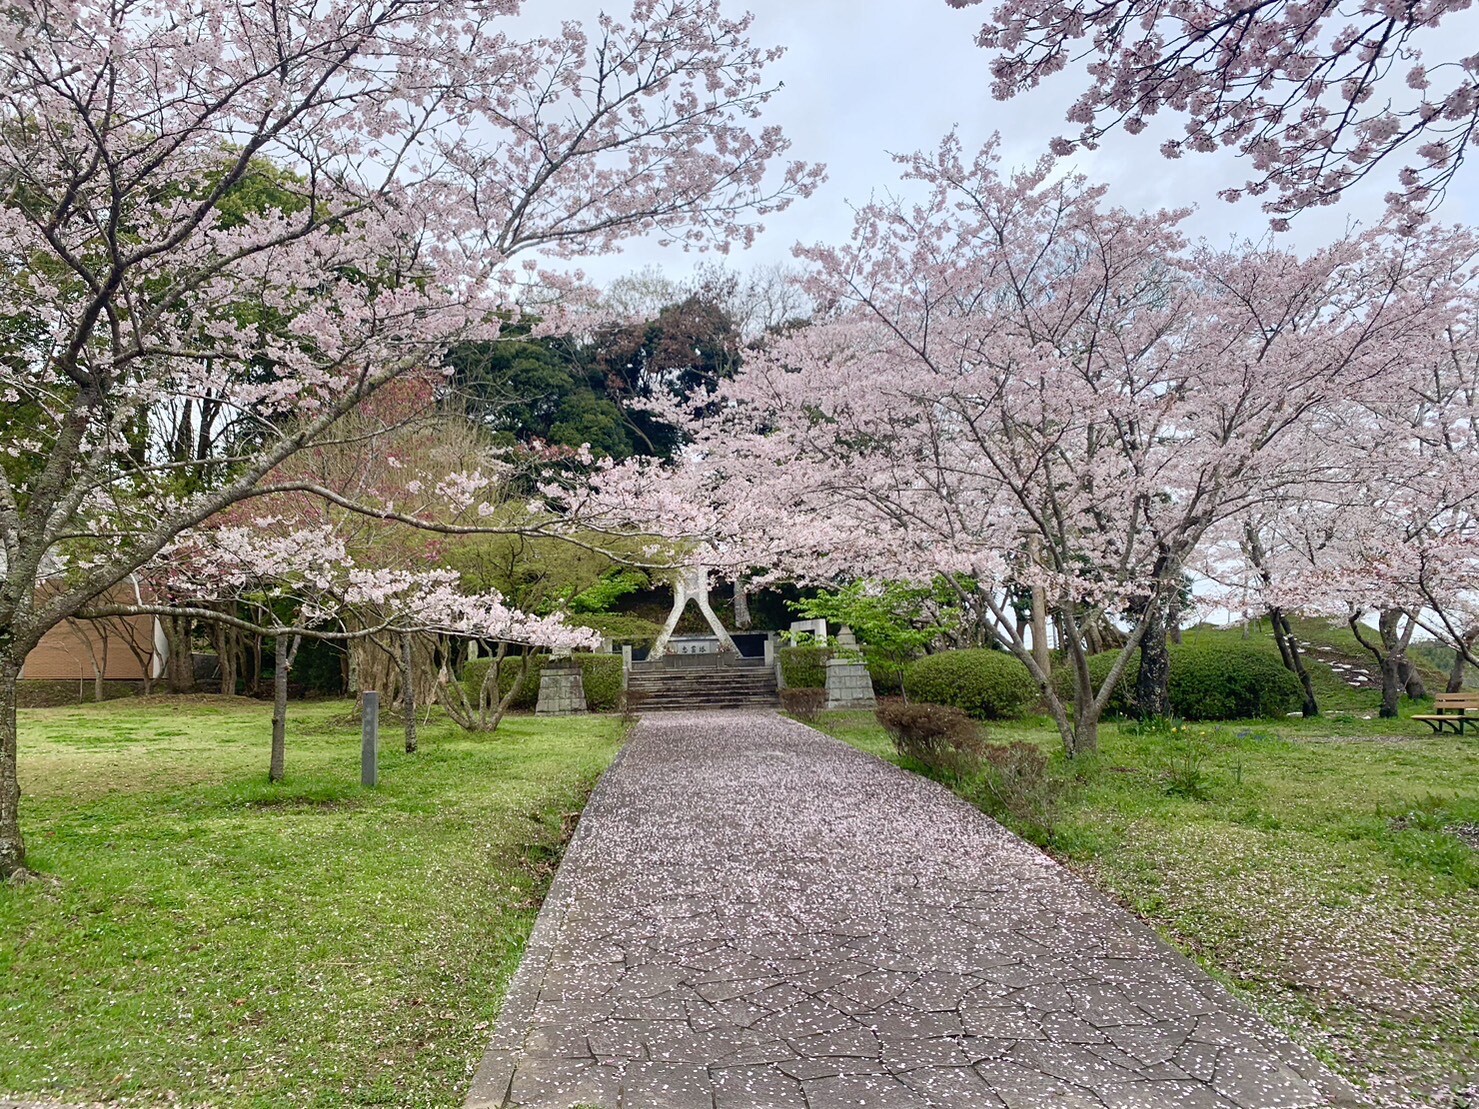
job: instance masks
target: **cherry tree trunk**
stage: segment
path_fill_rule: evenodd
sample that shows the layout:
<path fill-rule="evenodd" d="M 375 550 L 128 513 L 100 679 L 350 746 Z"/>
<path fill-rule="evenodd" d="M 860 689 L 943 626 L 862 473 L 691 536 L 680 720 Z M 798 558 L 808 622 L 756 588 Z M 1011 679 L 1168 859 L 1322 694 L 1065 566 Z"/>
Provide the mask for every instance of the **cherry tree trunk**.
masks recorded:
<path fill-rule="evenodd" d="M 177 616 L 164 618 L 164 626 L 169 652 L 166 671 L 169 692 L 177 694 L 194 692 L 195 686 L 192 641 L 193 620 L 188 617 Z"/>
<path fill-rule="evenodd" d="M 1033 586 L 1031 594 L 1031 622 L 1032 652 L 1039 668 L 1046 676 L 1051 674 L 1052 663 L 1047 634 L 1047 600 L 1046 591 L 1040 586 Z"/>
<path fill-rule="evenodd" d="M 735 578 L 734 587 L 734 616 L 736 629 L 747 630 L 752 626 L 753 620 L 749 605 L 748 590 L 748 584 L 743 575 Z"/>
<path fill-rule="evenodd" d="M 1380 666 L 1382 689 L 1382 695 L 1379 718 L 1392 719 L 1399 717 L 1399 707 L 1403 686 L 1399 656 L 1389 652 L 1381 659 Z"/>
<path fill-rule="evenodd" d="M 415 682 L 413 670 L 413 642 L 410 634 L 404 634 L 400 637 L 400 657 L 404 726 L 404 746 L 406 754 L 415 754 L 418 748 L 417 723 L 416 717 L 417 709 Z"/>
<path fill-rule="evenodd" d="M 224 624 L 217 624 L 215 628 L 215 636 L 220 678 L 220 694 L 234 697 L 239 674 L 242 649 L 242 637 L 239 631 Z"/>
<path fill-rule="evenodd" d="M 1453 663 L 1448 676 L 1445 691 L 1451 694 L 1463 692 L 1466 663 L 1465 655 L 1460 651 L 1456 651 Z"/>
<path fill-rule="evenodd" d="M 19 822 L 20 791 L 17 774 L 18 738 L 16 708 L 20 661 L 8 654 L 0 654 L 0 881 L 25 869 L 25 846 Z"/>
<path fill-rule="evenodd" d="M 379 692 L 381 707 L 387 710 L 396 704 L 402 696 L 402 663 L 399 651 L 376 637 L 368 636 L 350 641 L 349 648 L 355 658 L 354 668 L 356 675 L 356 697 L 366 689 Z"/>
<path fill-rule="evenodd" d="M 1098 745 L 1099 719 L 1096 715 L 1090 713 L 1074 721 L 1073 745 L 1069 756 L 1076 758 L 1082 755 L 1091 755 L 1097 753 Z"/>
<path fill-rule="evenodd" d="M 280 635 L 275 638 L 274 703 L 269 780 L 273 782 L 282 782 L 285 771 L 285 735 L 289 673 L 302 637 L 293 637 L 290 644 L 287 636 Z"/>
<path fill-rule="evenodd" d="M 1412 700 L 1421 700 L 1427 697 L 1425 684 L 1418 669 L 1409 658 L 1404 655 L 1399 670 L 1399 675 L 1407 697 Z"/>
<path fill-rule="evenodd" d="M 1169 688 L 1170 662 L 1164 604 L 1153 598 L 1145 604 L 1142 618 L 1147 622 L 1139 647 L 1139 670 L 1133 695 L 1135 714 L 1142 719 L 1170 716 Z"/>
<path fill-rule="evenodd" d="M 1275 640 L 1286 668 L 1296 675 L 1303 690 L 1304 701 L 1302 715 L 1307 718 L 1319 717 L 1320 711 L 1311 677 L 1305 664 L 1297 640 L 1287 616 L 1281 608 L 1275 607 L 1270 610 L 1270 620 Z"/>

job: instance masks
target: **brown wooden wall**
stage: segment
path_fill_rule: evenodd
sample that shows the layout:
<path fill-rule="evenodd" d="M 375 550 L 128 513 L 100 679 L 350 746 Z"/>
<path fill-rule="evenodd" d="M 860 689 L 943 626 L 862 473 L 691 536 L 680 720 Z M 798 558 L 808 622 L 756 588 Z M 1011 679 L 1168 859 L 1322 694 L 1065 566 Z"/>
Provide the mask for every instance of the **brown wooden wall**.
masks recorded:
<path fill-rule="evenodd" d="M 106 638 L 105 679 L 138 681 L 145 677 L 143 667 L 124 639 L 129 637 L 149 658 L 153 659 L 155 618 L 150 616 L 112 618 L 98 625 L 86 620 L 65 622 L 50 630 L 24 661 L 21 678 L 38 680 L 94 679 L 93 659 L 88 649 L 88 640 L 101 661 Z M 135 600 L 132 589 L 120 587 L 110 599 L 120 603 L 129 603 Z"/>

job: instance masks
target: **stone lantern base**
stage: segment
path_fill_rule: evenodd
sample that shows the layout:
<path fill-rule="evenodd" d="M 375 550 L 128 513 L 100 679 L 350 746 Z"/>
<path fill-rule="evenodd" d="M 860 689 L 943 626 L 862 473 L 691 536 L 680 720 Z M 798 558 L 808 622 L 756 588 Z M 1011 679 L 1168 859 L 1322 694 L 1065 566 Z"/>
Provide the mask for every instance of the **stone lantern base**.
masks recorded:
<path fill-rule="evenodd" d="M 570 715 L 586 713 L 588 709 L 580 666 L 572 662 L 544 666 L 541 673 L 536 711 L 537 715 Z"/>

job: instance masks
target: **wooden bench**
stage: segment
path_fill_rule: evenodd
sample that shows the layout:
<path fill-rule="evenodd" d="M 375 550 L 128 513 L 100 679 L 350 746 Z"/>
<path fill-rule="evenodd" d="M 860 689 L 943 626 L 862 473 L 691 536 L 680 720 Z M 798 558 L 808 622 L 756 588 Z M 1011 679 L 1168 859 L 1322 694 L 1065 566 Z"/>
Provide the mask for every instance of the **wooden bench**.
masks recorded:
<path fill-rule="evenodd" d="M 1428 724 L 1435 734 L 1450 728 L 1457 734 L 1463 734 L 1468 727 L 1472 726 L 1479 732 L 1479 693 L 1461 693 L 1453 694 L 1443 693 L 1435 696 L 1434 713 L 1415 715 L 1411 719 Z"/>

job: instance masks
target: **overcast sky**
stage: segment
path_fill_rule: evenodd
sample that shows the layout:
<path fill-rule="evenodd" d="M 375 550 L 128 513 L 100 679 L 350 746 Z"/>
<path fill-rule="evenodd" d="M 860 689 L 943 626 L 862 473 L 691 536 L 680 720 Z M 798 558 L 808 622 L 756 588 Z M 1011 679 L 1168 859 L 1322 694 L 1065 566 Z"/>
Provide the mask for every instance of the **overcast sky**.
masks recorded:
<path fill-rule="evenodd" d="M 789 258 L 793 243 L 845 240 L 853 224 L 849 206 L 897 183 L 897 171 L 888 154 L 933 147 L 951 127 L 958 127 L 968 151 L 977 148 L 993 131 L 1001 133 L 1006 164 L 1027 164 L 1043 152 L 1050 137 L 1069 131 L 1063 116 L 1076 91 L 1073 73 L 1007 103 L 994 102 L 989 93 L 988 53 L 974 45 L 974 36 L 989 11 L 989 3 L 960 11 L 939 0 L 742 0 L 727 5 L 728 12 L 751 10 L 757 15 L 752 37 L 757 44 L 783 44 L 789 52 L 770 72 L 786 86 L 773 99 L 766 121 L 780 123 L 793 142 L 792 157 L 826 163 L 830 180 L 810 199 L 767 221 L 766 230 L 752 251 L 731 253 L 729 263 L 734 269 Z M 1110 185 L 1112 201 L 1134 208 L 1196 205 L 1187 230 L 1220 242 L 1235 234 L 1263 235 L 1268 219 L 1255 202 L 1228 205 L 1216 193 L 1247 178 L 1239 161 L 1227 154 L 1191 156 L 1172 162 L 1159 156 L 1159 143 L 1180 126 L 1169 116 L 1140 136 L 1115 134 L 1076 164 L 1093 179 Z M 1353 218 L 1369 224 L 1380 216 L 1388 179 L 1380 176 L 1335 207 L 1302 215 L 1284 239 L 1306 247 L 1331 239 Z M 619 255 L 581 262 L 588 275 L 600 283 L 653 263 L 675 278 L 687 274 L 695 257 L 637 241 Z M 1462 173 L 1440 215 L 1444 221 L 1474 222 L 1479 215 L 1479 175 L 1471 165 Z M 545 13 L 580 19 L 601 6 L 584 0 L 545 0 Z M 1479 28 L 1479 19 L 1444 26 L 1461 36 Z"/>

